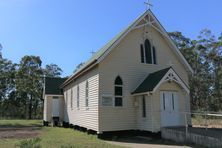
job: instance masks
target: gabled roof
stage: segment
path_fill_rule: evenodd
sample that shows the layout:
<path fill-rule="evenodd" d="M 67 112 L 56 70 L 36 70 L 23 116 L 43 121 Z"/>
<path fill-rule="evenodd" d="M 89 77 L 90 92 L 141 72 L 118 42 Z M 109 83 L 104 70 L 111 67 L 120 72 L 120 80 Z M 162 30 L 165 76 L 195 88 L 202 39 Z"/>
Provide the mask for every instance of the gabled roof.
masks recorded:
<path fill-rule="evenodd" d="M 136 94 L 148 92 L 152 92 L 157 85 L 166 74 L 170 69 L 171 68 L 167 68 L 162 70 L 149 74 L 145 80 L 140 84 L 132 94 Z"/>
<path fill-rule="evenodd" d="M 148 75 L 144 81 L 136 88 L 134 92 L 132 92 L 133 95 L 138 94 L 142 94 L 150 92 L 155 92 L 158 88 L 163 82 L 172 81 L 176 82 L 179 85 L 188 93 L 189 93 L 189 88 L 178 75 L 173 69 L 172 67 L 168 67 L 170 68 L 163 69 L 155 72 Z"/>
<path fill-rule="evenodd" d="M 44 85 L 45 90 L 44 91 L 45 95 L 62 95 L 62 90 L 60 89 L 60 85 L 65 82 L 66 79 L 67 81 L 67 78 L 54 78 L 46 77 L 45 80 L 45 87 Z"/>
<path fill-rule="evenodd" d="M 89 67 L 87 66 L 93 63 L 97 64 L 105 58 L 113 48 L 117 46 L 122 39 L 129 33 L 148 15 L 152 17 L 155 21 L 155 22 L 159 29 L 158 30 L 162 31 L 164 35 L 163 35 L 168 42 L 172 47 L 173 48 L 175 53 L 179 56 L 179 58 L 184 64 L 191 73 L 193 72 L 192 68 L 191 67 L 180 52 L 166 31 L 154 15 L 151 10 L 148 10 L 144 13 L 132 23 L 125 29 L 116 36 L 102 48 L 91 57 L 82 67 L 71 76 L 70 76 L 68 80 L 64 82 L 64 84 L 60 87 L 63 87 L 69 84 L 72 80 L 76 78 L 77 75 L 87 68 Z M 153 27 L 156 29 L 157 29 L 155 26 L 151 25 Z"/>

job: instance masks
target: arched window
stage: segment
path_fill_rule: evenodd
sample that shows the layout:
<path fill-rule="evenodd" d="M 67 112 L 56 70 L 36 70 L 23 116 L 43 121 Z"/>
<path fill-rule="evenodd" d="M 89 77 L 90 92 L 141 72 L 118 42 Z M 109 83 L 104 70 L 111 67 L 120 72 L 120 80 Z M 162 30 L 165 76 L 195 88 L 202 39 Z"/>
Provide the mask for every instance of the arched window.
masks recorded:
<path fill-rule="evenodd" d="M 140 45 L 141 55 L 141 63 L 145 63 L 145 62 L 144 49 L 142 44 Z"/>
<path fill-rule="evenodd" d="M 151 64 L 152 64 L 152 60 L 151 47 L 150 41 L 147 39 L 145 41 L 145 51 L 146 63 Z"/>
<path fill-rule="evenodd" d="M 157 64 L 156 59 L 156 49 L 153 45 L 152 54 L 153 52 L 153 64 Z"/>
<path fill-rule="evenodd" d="M 115 102 L 114 102 L 117 107 L 123 106 L 123 83 L 121 78 L 120 77 L 119 75 L 115 80 L 115 89 L 114 87 L 115 91 Z"/>
<path fill-rule="evenodd" d="M 153 64 L 157 64 L 156 59 L 156 51 L 155 47 L 151 45 L 150 41 L 147 39 L 144 41 L 144 44 L 141 44 L 140 47 L 141 59 L 141 63 Z"/>

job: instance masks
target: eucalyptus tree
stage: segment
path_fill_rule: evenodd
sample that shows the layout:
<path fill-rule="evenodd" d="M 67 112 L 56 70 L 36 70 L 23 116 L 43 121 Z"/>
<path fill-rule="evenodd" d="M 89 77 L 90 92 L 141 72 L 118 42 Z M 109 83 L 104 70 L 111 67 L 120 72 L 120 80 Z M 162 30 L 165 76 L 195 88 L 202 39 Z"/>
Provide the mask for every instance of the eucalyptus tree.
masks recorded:
<path fill-rule="evenodd" d="M 31 119 L 33 116 L 33 110 L 36 116 L 36 112 L 37 108 L 42 96 L 42 78 L 43 72 L 41 66 L 42 62 L 39 56 L 25 56 L 21 59 L 16 76 L 16 89 L 20 97 L 25 97 L 26 101 L 25 103 L 26 109 L 26 113 L 28 114 L 28 118 Z"/>
<path fill-rule="evenodd" d="M 63 71 L 62 70 L 58 65 L 54 64 L 50 64 L 46 65 L 46 66 L 44 70 L 43 69 L 44 73 L 44 76 L 49 77 L 61 77 Z"/>

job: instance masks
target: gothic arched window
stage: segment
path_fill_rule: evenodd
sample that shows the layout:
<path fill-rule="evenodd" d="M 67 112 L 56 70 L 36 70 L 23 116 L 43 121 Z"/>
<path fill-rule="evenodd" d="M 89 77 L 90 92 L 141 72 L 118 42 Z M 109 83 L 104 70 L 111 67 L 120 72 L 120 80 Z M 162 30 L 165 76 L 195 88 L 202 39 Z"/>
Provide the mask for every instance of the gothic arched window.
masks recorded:
<path fill-rule="evenodd" d="M 115 100 L 114 105 L 118 107 L 123 106 L 123 84 L 122 80 L 120 76 L 117 76 L 116 80 L 115 78 L 115 85 L 114 92 L 115 90 L 114 94 L 115 92 L 115 99 L 114 97 Z"/>
<path fill-rule="evenodd" d="M 141 59 L 141 63 L 152 64 L 157 64 L 156 59 L 156 49 L 155 47 L 151 45 L 150 41 L 147 39 L 144 41 L 144 44 L 141 44 L 140 47 Z"/>
<path fill-rule="evenodd" d="M 151 47 L 150 41 L 147 39 L 146 39 L 144 44 L 145 46 L 145 51 L 146 63 L 151 64 L 152 64 L 152 60 Z"/>

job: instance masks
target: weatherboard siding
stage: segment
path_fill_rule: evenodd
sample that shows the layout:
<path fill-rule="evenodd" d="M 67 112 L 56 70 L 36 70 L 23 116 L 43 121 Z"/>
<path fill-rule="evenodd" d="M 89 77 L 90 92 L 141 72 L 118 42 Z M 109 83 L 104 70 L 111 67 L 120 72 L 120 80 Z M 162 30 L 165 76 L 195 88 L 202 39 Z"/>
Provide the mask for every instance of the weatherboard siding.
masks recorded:
<path fill-rule="evenodd" d="M 137 119 L 136 126 L 138 130 L 148 131 L 152 131 L 152 116 L 153 116 L 151 108 L 152 107 L 151 96 L 145 95 L 146 111 L 146 117 L 143 117 L 142 102 L 142 96 L 140 96 L 136 97 L 136 101 L 138 104 L 137 108 L 136 106 Z"/>
<path fill-rule="evenodd" d="M 64 88 L 64 95 L 65 97 L 67 92 L 69 97 L 65 99 L 67 103 L 65 103 L 66 112 L 67 116 L 66 118 L 66 122 L 68 122 L 71 124 L 80 126 L 89 129 L 93 130 L 98 131 L 98 103 L 99 89 L 98 91 L 99 85 L 99 79 L 98 68 L 95 68 L 83 75 L 73 82 Z M 89 105 L 90 106 L 86 107 L 85 100 L 85 95 L 86 81 L 88 81 L 89 91 Z M 79 107 L 77 107 L 77 86 L 79 86 Z M 73 92 L 73 106 L 71 106 L 71 88 Z"/>
<path fill-rule="evenodd" d="M 118 46 L 113 49 L 108 55 L 99 65 L 99 72 L 100 76 L 99 79 L 100 83 L 99 88 L 100 92 L 99 96 L 101 101 L 101 96 L 106 95 L 110 95 L 114 97 L 114 80 L 118 75 L 122 78 L 123 82 L 123 107 L 102 107 L 100 104 L 99 113 L 99 127 L 100 131 L 109 131 L 122 130 L 137 129 L 137 124 L 136 122 L 137 118 L 136 113 L 136 109 L 134 105 L 135 99 L 131 94 L 137 87 L 149 74 L 162 69 L 169 67 L 170 62 L 174 64 L 172 66 L 185 83 L 188 84 L 188 74 L 184 66 L 180 61 L 163 37 L 155 30 L 149 27 L 148 31 L 148 35 L 150 40 L 152 44 L 156 47 L 157 65 L 147 64 L 141 63 L 140 54 L 140 45 L 142 42 L 142 29 L 133 30 L 120 42 Z M 155 122 L 159 122 L 158 120 Z"/>
<path fill-rule="evenodd" d="M 52 107 L 53 103 L 52 105 L 53 97 L 53 95 L 45 95 L 44 104 L 43 120 L 46 121 L 51 122 L 52 120 L 52 111 L 53 105 Z M 63 121 L 64 115 L 64 101 L 63 96 L 59 96 L 59 109 L 60 109 L 59 113 L 60 121 Z M 57 95 L 54 96 L 58 97 Z"/>

